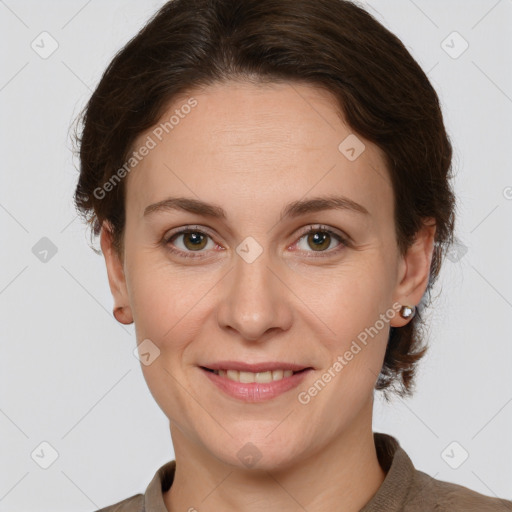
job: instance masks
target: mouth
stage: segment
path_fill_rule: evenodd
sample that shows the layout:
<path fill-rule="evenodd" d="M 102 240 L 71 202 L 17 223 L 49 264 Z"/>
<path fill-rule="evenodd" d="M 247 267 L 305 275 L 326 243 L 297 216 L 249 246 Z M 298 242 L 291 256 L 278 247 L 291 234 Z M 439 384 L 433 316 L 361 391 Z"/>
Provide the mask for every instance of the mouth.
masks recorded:
<path fill-rule="evenodd" d="M 253 364 L 231 361 L 214 363 L 199 367 L 203 374 L 208 380 L 212 384 L 224 394 L 239 401 L 252 403 L 269 401 L 287 393 L 298 386 L 315 368 L 292 364 L 276 362 Z"/>
<path fill-rule="evenodd" d="M 235 382 L 244 383 L 260 383 L 264 384 L 282 380 L 307 371 L 313 369 L 310 367 L 306 367 L 299 370 L 294 370 L 282 368 L 274 369 L 266 369 L 261 371 L 255 372 L 224 368 L 215 369 L 201 366 L 201 369 Z"/>

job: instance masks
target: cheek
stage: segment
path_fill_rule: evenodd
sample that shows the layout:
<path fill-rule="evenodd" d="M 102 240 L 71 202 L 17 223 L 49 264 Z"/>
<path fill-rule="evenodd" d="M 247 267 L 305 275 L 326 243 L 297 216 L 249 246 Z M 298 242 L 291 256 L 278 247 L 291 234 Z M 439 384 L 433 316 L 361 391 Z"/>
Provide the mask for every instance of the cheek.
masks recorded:
<path fill-rule="evenodd" d="M 382 277 L 388 274 L 383 260 L 379 260 L 378 255 L 374 253 L 354 257 L 350 260 L 340 262 L 337 267 L 325 268 L 318 268 L 314 270 L 302 270 L 295 268 L 295 276 L 290 276 L 289 281 L 293 282 L 293 291 L 310 309 L 316 316 L 317 320 L 327 326 L 330 340 L 346 340 L 366 327 L 370 327 L 389 306 L 389 302 L 392 290 L 388 281 Z"/>
<path fill-rule="evenodd" d="M 201 284 L 201 278 L 197 276 L 192 279 L 188 274 L 169 273 L 169 268 L 163 268 L 146 263 L 138 266 L 138 272 L 131 274 L 131 302 L 134 313 L 135 330 L 138 344 L 150 340 L 149 345 L 156 355 L 151 364 L 145 365 L 141 356 L 141 368 L 148 387 L 155 401 L 161 409 L 176 425 L 185 427 L 194 415 L 194 401 L 190 401 L 190 395 L 183 389 L 189 389 L 187 358 L 187 347 L 191 346 L 191 342 L 199 337 L 202 324 L 199 317 L 203 315 L 201 298 L 211 286 L 206 283 Z"/>
<path fill-rule="evenodd" d="M 338 382 L 333 386 L 346 398 L 371 391 L 382 366 L 389 335 L 390 321 L 397 312 L 390 304 L 391 292 L 390 283 L 381 278 L 387 274 L 384 261 L 375 254 L 373 258 L 362 258 L 340 266 L 337 271 L 331 271 L 323 276 L 317 273 L 314 288 L 311 280 L 303 278 L 296 280 L 302 285 L 297 289 L 297 294 L 307 298 L 307 305 L 314 312 L 316 325 L 325 335 L 320 339 L 329 356 L 328 368 L 330 372 L 325 376 L 325 380 Z"/>
<path fill-rule="evenodd" d="M 180 340 L 186 341 L 193 334 L 190 330 L 199 323 L 190 321 L 197 315 L 200 308 L 199 299 L 206 293 L 207 288 L 201 293 L 203 286 L 190 278 L 173 277 L 157 272 L 146 272 L 133 282 L 133 293 L 131 297 L 131 302 L 134 313 L 134 320 L 138 341 L 148 337 L 160 347 L 162 351 L 172 347 L 174 351 L 180 350 Z"/>
<path fill-rule="evenodd" d="M 212 317 L 212 301 L 215 294 L 215 286 L 221 277 L 218 273 L 193 270 L 174 267 L 162 259 L 140 256 L 133 260 L 133 269 L 137 269 L 130 276 L 130 303 L 133 311 L 137 343 L 149 339 L 154 346 L 158 356 L 154 365 L 142 367 L 145 378 L 157 402 L 161 403 L 164 398 L 176 400 L 180 397 L 180 384 L 186 382 L 189 368 L 195 364 L 194 354 L 195 346 L 194 341 L 204 338 L 205 324 L 206 319 Z"/>
<path fill-rule="evenodd" d="M 198 295 L 204 287 L 207 291 L 206 274 L 200 275 L 189 270 L 180 269 L 170 264 L 159 250 L 144 251 L 142 248 L 131 253 L 127 262 L 128 272 L 127 277 L 128 291 L 136 328 L 140 336 L 153 337 L 157 340 L 168 337 L 165 334 L 181 328 L 180 319 L 184 319 L 198 301 Z"/>

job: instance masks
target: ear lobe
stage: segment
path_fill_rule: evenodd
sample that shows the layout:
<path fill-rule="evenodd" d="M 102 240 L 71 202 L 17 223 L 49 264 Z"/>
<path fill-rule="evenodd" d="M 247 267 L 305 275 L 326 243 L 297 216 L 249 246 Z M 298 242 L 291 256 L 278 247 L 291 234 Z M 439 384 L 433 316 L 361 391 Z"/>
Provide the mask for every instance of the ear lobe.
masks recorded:
<path fill-rule="evenodd" d="M 395 291 L 394 297 L 396 301 L 403 305 L 416 306 L 421 300 L 427 288 L 430 274 L 430 268 L 433 255 L 436 227 L 434 219 L 425 219 L 423 226 L 417 234 L 415 240 L 408 250 L 405 256 L 403 256 L 400 267 L 406 269 L 401 273 L 402 277 Z M 390 323 L 395 327 L 401 327 L 410 321 L 410 319 L 403 319 L 400 315 L 396 315 Z"/>
<path fill-rule="evenodd" d="M 105 261 L 110 289 L 114 300 L 114 316 L 120 323 L 129 324 L 133 322 L 133 316 L 130 308 L 123 263 L 121 262 L 118 254 L 113 244 L 112 232 L 109 224 L 106 220 L 102 226 L 100 234 L 100 244 Z"/>

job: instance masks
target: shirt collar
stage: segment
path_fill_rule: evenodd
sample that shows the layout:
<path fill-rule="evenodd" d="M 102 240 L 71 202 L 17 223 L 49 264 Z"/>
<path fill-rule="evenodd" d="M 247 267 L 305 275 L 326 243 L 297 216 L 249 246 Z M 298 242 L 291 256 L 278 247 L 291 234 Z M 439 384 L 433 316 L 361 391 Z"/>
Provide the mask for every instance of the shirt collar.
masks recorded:
<path fill-rule="evenodd" d="M 360 512 L 380 512 L 385 509 L 388 512 L 398 512 L 403 510 L 414 477 L 415 469 L 411 460 L 407 454 L 400 446 L 397 440 L 393 437 L 389 435 L 381 433 L 374 433 L 374 438 L 378 459 L 381 466 L 387 473 L 385 479 L 371 500 L 362 508 Z"/>
<path fill-rule="evenodd" d="M 381 433 L 374 433 L 374 438 L 378 459 L 381 466 L 387 473 L 385 479 L 371 500 L 359 512 L 380 512 L 384 509 L 388 512 L 397 512 L 401 510 L 404 504 L 411 485 L 415 469 L 411 460 L 395 438 L 389 435 Z M 149 484 L 144 495 L 144 507 L 143 512 L 168 512 L 164 502 L 163 495 L 171 486 L 174 478 L 176 461 L 172 460 L 160 467 Z"/>

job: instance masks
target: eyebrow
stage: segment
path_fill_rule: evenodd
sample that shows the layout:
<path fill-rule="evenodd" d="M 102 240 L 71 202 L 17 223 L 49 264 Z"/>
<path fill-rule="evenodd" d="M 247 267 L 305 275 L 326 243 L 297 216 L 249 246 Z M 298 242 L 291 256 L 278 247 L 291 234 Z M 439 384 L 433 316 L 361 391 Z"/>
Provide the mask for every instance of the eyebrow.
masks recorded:
<path fill-rule="evenodd" d="M 333 209 L 340 210 L 344 210 L 365 215 L 369 215 L 369 211 L 363 206 L 344 196 L 331 196 L 317 197 L 305 200 L 299 200 L 292 202 L 285 206 L 281 213 L 280 219 L 298 217 L 305 214 Z M 204 216 L 223 220 L 227 219 L 227 215 L 224 209 L 218 205 L 207 203 L 197 199 L 182 197 L 170 197 L 148 206 L 144 210 L 143 216 L 145 217 L 155 212 L 164 211 L 180 210 Z"/>

